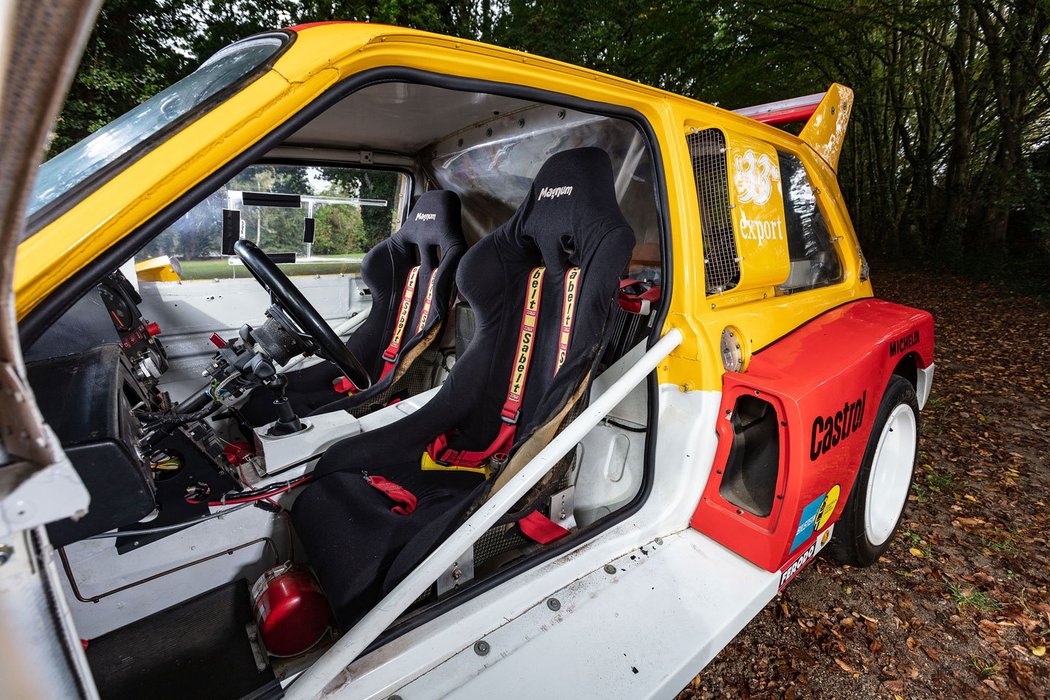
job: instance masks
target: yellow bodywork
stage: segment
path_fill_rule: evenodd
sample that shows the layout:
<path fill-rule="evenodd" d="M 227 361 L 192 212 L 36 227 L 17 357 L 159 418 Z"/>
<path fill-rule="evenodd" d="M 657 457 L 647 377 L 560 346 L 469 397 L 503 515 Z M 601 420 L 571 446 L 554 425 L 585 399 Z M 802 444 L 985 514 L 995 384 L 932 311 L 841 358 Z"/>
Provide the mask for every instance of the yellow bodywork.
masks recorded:
<path fill-rule="evenodd" d="M 181 274 L 176 261 L 165 255 L 139 262 L 135 266 L 136 275 L 140 281 L 155 282 L 181 281 Z"/>
<path fill-rule="evenodd" d="M 679 328 L 686 340 L 658 369 L 659 382 L 679 385 L 684 390 L 720 390 L 723 371 L 718 345 L 724 327 L 735 326 L 749 353 L 765 346 L 830 308 L 872 294 L 870 284 L 859 277 L 860 250 L 836 180 L 837 149 L 831 159 L 827 149 L 841 147 L 841 132 L 836 128 L 843 110 L 836 109 L 835 131 L 828 132 L 828 122 L 807 126 L 802 139 L 746 117 L 659 90 L 559 62 L 478 43 L 389 26 L 365 24 L 325 24 L 304 29 L 271 70 L 125 168 L 76 205 L 19 245 L 15 275 L 17 313 L 20 320 L 71 276 L 233 158 L 344 79 L 370 69 L 392 66 L 541 90 L 632 109 L 647 120 L 655 134 L 666 185 L 671 273 L 666 329 Z M 843 264 L 844 280 L 838 284 L 788 296 L 776 296 L 774 288 L 785 269 L 785 251 L 768 251 L 764 272 L 740 288 L 716 297 L 705 294 L 704 265 L 696 189 L 685 136 L 691 129 L 722 128 L 735 144 L 757 140 L 802 159 L 809 172 Z"/>
<path fill-rule="evenodd" d="M 852 111 L 853 93 L 848 87 L 835 83 L 829 89 L 812 116 L 799 134 L 799 138 L 814 149 L 827 163 L 836 173 L 843 141 Z"/>

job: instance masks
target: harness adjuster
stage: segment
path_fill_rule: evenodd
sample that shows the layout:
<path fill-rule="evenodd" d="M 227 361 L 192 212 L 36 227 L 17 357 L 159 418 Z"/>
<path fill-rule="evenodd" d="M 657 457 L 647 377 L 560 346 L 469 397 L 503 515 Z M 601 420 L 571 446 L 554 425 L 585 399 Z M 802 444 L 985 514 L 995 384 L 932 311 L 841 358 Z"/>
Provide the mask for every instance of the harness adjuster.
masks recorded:
<path fill-rule="evenodd" d="M 516 425 L 519 419 L 520 415 L 520 409 L 517 409 L 512 416 L 508 416 L 506 413 L 501 411 L 501 419 L 504 423 L 512 425 Z"/>

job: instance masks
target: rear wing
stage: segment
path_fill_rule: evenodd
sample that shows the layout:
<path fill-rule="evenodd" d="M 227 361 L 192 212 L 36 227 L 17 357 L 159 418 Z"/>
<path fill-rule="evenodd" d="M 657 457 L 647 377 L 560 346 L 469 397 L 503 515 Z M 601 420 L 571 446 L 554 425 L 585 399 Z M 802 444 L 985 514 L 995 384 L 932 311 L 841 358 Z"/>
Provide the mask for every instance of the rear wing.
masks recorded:
<path fill-rule="evenodd" d="M 826 93 L 820 93 L 738 109 L 735 113 L 775 126 L 806 122 L 798 137 L 812 147 L 836 173 L 843 140 L 852 110 L 853 94 L 851 89 L 835 82 Z"/>

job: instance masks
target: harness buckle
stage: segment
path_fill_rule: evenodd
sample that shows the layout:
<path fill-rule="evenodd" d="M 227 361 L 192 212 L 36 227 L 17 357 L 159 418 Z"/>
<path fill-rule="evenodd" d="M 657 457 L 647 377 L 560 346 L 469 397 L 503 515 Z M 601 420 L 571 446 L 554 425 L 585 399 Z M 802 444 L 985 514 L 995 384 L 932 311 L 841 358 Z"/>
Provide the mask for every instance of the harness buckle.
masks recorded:
<path fill-rule="evenodd" d="M 508 416 L 506 413 L 501 411 L 501 420 L 505 423 L 512 425 L 516 425 L 519 419 L 520 413 L 520 409 L 517 409 L 512 416 Z"/>

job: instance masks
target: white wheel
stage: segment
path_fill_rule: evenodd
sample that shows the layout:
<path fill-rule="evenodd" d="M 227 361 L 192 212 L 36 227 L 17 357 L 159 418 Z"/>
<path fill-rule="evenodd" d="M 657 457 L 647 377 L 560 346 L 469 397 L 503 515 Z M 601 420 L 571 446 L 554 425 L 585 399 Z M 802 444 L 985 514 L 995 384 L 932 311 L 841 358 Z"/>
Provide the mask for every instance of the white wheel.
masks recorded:
<path fill-rule="evenodd" d="M 915 390 L 906 379 L 893 374 L 889 380 L 879 406 L 857 475 L 827 551 L 832 558 L 842 563 L 857 566 L 869 566 L 877 561 L 889 545 L 903 515 L 914 471 L 920 422 Z"/>
<path fill-rule="evenodd" d="M 872 545 L 879 546 L 886 542 L 894 531 L 905 504 L 911 481 L 917 441 L 917 420 L 911 406 L 905 403 L 896 406 L 888 417 L 878 441 L 867 486 L 864 525 L 867 538 Z"/>

